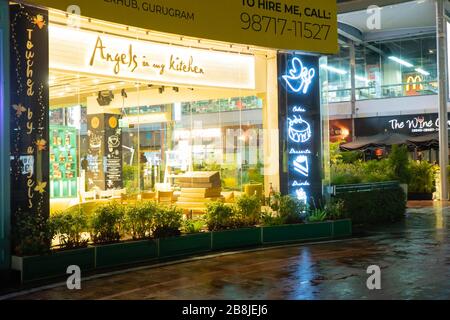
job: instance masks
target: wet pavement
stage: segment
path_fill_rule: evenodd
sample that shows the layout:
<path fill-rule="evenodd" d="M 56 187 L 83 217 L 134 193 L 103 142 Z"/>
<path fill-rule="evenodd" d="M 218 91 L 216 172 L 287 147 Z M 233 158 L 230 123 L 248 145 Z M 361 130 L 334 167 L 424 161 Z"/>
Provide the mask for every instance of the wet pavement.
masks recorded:
<path fill-rule="evenodd" d="M 214 258 L 131 272 L 82 282 L 82 291 L 69 291 L 64 286 L 19 297 L 17 299 L 450 299 L 450 252 L 449 229 L 450 203 L 410 203 L 406 220 L 401 223 L 371 230 L 367 237 L 338 242 L 288 247 L 216 257 Z M 378 265 L 381 269 L 381 290 L 369 291 L 366 286 L 367 275 L 366 270 L 369 265 Z"/>

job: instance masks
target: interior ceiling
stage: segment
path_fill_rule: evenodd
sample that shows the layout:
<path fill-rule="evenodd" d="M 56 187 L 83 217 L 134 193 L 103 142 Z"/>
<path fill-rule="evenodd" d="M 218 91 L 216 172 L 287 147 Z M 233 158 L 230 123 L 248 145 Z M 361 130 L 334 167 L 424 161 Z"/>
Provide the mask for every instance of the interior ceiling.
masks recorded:
<path fill-rule="evenodd" d="M 419 0 L 386 6 L 381 8 L 381 20 L 383 31 L 402 30 L 400 29 L 432 27 L 436 26 L 435 19 L 435 5 L 434 0 Z M 352 12 L 340 14 L 338 17 L 338 21 L 354 27 L 364 33 L 368 33 L 381 32 L 378 30 L 370 30 L 367 25 L 367 21 L 370 16 L 366 9 Z"/>

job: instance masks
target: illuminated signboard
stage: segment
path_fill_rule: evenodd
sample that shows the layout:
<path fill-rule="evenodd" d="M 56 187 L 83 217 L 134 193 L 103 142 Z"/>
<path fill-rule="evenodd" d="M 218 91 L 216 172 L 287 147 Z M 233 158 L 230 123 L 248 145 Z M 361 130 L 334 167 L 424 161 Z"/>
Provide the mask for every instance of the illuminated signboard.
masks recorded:
<path fill-rule="evenodd" d="M 280 158 L 282 171 L 280 175 L 281 181 L 281 193 L 289 194 L 306 203 L 311 203 L 312 199 L 319 199 L 322 193 L 321 176 L 321 126 L 318 57 L 287 54 L 279 54 L 278 58 L 279 82 L 280 129 L 283 133 L 283 150 Z"/>
<path fill-rule="evenodd" d="M 207 86 L 226 88 L 255 89 L 255 57 L 251 55 L 221 52 L 176 46 L 156 43 L 65 27 L 52 24 L 49 28 L 50 52 L 50 68 L 57 70 L 134 80 L 152 81 L 162 83 Z"/>

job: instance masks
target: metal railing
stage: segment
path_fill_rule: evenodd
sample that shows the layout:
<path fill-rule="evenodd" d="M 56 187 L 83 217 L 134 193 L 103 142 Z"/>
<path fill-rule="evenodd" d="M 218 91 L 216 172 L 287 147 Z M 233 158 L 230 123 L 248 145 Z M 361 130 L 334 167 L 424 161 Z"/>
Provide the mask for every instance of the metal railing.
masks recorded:
<path fill-rule="evenodd" d="M 372 183 L 356 184 L 340 185 L 332 186 L 332 195 L 335 196 L 338 194 L 354 192 L 367 192 L 377 190 L 382 190 L 395 189 L 400 187 L 399 181 L 389 181 L 387 182 Z"/>

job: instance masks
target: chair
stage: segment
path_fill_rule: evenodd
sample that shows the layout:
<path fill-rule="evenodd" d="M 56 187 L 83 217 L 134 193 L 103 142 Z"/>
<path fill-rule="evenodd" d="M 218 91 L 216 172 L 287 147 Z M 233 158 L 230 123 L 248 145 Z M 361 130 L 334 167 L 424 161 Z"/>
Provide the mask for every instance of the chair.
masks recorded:
<path fill-rule="evenodd" d="M 163 203 L 172 204 L 173 200 L 173 191 L 158 191 L 157 194 L 157 202 L 159 203 Z"/>
<path fill-rule="evenodd" d="M 121 194 L 121 204 L 132 204 L 137 202 L 138 195 L 133 195 Z"/>
<path fill-rule="evenodd" d="M 156 200 L 156 196 L 155 192 L 145 192 L 141 193 L 141 200 L 144 201 L 154 201 Z"/>

